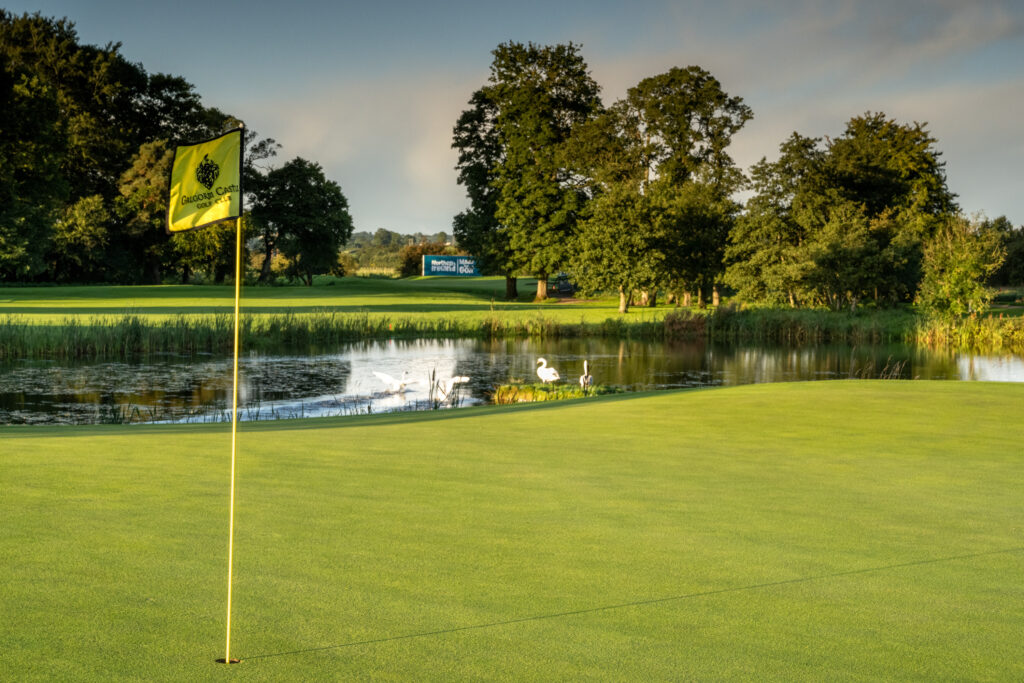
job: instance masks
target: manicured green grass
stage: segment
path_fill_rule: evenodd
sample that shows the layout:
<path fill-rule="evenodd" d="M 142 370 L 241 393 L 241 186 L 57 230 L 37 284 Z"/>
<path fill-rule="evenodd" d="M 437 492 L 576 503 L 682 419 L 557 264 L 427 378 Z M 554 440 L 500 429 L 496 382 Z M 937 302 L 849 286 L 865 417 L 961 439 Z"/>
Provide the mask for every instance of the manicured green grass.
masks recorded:
<path fill-rule="evenodd" d="M 610 298 L 588 301 L 532 303 L 531 298 L 536 286 L 533 279 L 520 279 L 521 300 L 514 302 L 504 301 L 504 278 L 443 278 L 439 277 L 395 279 L 348 277 L 339 279 L 322 277 L 315 286 L 243 287 L 241 302 L 243 312 L 248 315 L 313 313 L 326 310 L 394 319 L 418 320 L 442 316 L 459 321 L 482 321 L 498 312 L 504 317 L 536 317 L 538 313 L 562 323 L 599 322 L 616 313 L 617 301 Z M 162 320 L 183 314 L 202 315 L 233 313 L 235 289 L 231 286 L 162 285 L 147 286 L 0 287 L 0 315 L 24 316 L 35 322 L 57 323 L 71 316 L 119 316 L 129 313 L 153 320 Z M 661 319 L 666 308 L 635 310 L 634 318 Z"/>
<path fill-rule="evenodd" d="M 1024 679 L 1024 458 L 1021 447 L 1024 385 L 847 381 L 756 386 L 457 411 L 242 425 L 239 438 L 232 654 L 244 660 L 231 668 L 213 662 L 223 656 L 229 434 L 224 425 L 0 429 L 0 562 L 0 680 L 486 680 L 967 680 Z"/>

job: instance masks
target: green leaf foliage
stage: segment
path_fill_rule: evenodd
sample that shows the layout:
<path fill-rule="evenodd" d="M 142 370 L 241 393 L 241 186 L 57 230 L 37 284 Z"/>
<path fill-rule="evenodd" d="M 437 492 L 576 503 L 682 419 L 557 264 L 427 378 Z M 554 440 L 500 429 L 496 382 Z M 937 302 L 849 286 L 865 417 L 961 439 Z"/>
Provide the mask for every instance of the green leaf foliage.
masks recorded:
<path fill-rule="evenodd" d="M 940 319 L 954 319 L 969 313 L 979 314 L 985 312 L 993 293 L 983 284 L 999 267 L 1005 255 L 999 234 L 989 226 L 972 222 L 962 217 L 955 217 L 943 223 L 924 247 L 924 275 L 915 301 L 927 314 Z"/>
<path fill-rule="evenodd" d="M 497 111 L 494 121 L 503 158 L 493 171 L 493 185 L 497 192 L 495 217 L 506 232 L 516 267 L 539 275 L 538 299 L 547 296 L 540 291 L 547 276 L 563 267 L 567 260 L 570 241 L 585 200 L 581 191 L 570 183 L 571 175 L 565 160 L 565 148 L 574 128 L 596 114 L 600 106 L 598 85 L 591 77 L 576 44 L 543 46 L 508 42 L 494 49 L 490 79 L 484 90 Z"/>
<path fill-rule="evenodd" d="M 319 164 L 298 157 L 267 173 L 255 194 L 256 201 L 251 213 L 254 221 L 265 232 L 274 234 L 275 245 L 289 261 L 287 275 L 311 285 L 313 276 L 330 272 L 336 267 L 338 252 L 352 234 L 353 226 L 346 199 L 337 183 L 326 178 Z"/>
<path fill-rule="evenodd" d="M 730 236 L 725 280 L 746 300 L 799 305 L 855 306 L 869 298 L 881 305 L 910 301 L 920 282 L 923 244 L 939 223 L 955 213 L 954 195 L 947 188 L 941 155 L 923 123 L 902 124 L 879 113 L 870 113 L 850 119 L 843 135 L 835 139 L 808 138 L 795 133 L 780 145 L 780 157 L 772 163 L 764 159 L 753 167 L 751 175 L 754 194 Z"/>

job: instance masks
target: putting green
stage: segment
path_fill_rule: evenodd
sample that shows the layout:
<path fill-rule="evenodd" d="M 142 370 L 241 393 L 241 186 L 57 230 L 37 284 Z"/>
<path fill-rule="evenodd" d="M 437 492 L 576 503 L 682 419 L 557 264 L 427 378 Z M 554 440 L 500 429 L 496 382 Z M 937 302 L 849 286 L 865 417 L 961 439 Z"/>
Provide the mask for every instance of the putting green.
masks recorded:
<path fill-rule="evenodd" d="M 224 654 L 229 431 L 222 425 L 0 429 L 0 562 L 0 680 L 91 680 L 554 679 L 642 680 L 655 679 L 1024 679 L 1024 457 L 1022 453 L 1024 385 L 844 381 L 752 386 L 513 407 L 242 425 L 239 436 L 232 655 L 244 660 L 230 667 L 213 663 Z"/>

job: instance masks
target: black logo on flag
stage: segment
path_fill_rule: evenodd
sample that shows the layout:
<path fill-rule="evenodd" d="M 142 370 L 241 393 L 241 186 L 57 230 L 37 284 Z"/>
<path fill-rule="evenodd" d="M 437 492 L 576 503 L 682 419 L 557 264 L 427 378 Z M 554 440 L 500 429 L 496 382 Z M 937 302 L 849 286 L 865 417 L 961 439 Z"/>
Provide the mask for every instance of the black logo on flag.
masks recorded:
<path fill-rule="evenodd" d="M 203 160 L 198 164 L 195 174 L 197 181 L 209 190 L 212 189 L 214 183 L 218 177 L 220 172 L 219 165 L 204 154 Z"/>

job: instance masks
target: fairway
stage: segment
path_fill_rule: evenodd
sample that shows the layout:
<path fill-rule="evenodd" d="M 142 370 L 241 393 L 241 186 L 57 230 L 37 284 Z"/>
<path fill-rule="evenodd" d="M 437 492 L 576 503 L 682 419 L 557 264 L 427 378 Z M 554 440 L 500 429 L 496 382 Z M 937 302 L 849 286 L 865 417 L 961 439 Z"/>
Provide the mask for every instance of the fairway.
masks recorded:
<path fill-rule="evenodd" d="M 520 300 L 504 301 L 505 279 L 496 277 L 457 278 L 453 277 L 421 277 L 398 279 L 351 277 L 341 278 L 321 277 L 314 286 L 244 286 L 241 293 L 241 305 L 245 315 L 304 314 L 327 311 L 415 321 L 443 317 L 461 321 L 480 321 L 500 313 L 503 318 L 512 319 L 544 316 L 560 323 L 599 322 L 617 315 L 617 298 L 607 297 L 585 301 L 570 299 L 534 303 L 531 298 L 536 289 L 536 279 L 519 277 Z M 129 313 L 154 322 L 181 315 L 200 316 L 231 314 L 234 304 L 234 288 L 230 286 L 202 285 L 0 287 L 0 317 L 9 315 L 41 324 L 55 324 L 70 318 L 118 317 Z M 655 309 L 635 308 L 630 316 L 637 319 L 660 320 L 669 308 Z"/>
<path fill-rule="evenodd" d="M 213 662 L 223 656 L 230 429 L 224 425 L 3 428 L 0 433 L 1 680 L 576 680 L 924 680 L 1024 678 L 1024 513 L 1023 385 L 943 382 L 843 381 L 770 385 L 626 396 L 515 407 L 246 424 L 239 431 L 232 654 L 244 660 L 231 668 Z"/>

